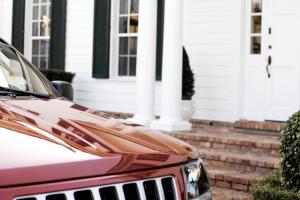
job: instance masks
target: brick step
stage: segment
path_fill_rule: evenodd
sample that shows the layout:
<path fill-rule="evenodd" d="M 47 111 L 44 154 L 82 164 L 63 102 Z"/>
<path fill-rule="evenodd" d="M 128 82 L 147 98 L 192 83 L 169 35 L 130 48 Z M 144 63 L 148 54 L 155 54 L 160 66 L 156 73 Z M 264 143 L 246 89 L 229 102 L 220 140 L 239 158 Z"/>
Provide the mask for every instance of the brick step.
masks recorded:
<path fill-rule="evenodd" d="M 215 186 L 211 188 L 213 196 L 213 200 L 252 200 L 251 195 L 250 193 L 241 191 L 237 191 L 235 190 L 218 187 L 215 187 Z"/>
<path fill-rule="evenodd" d="M 280 167 L 280 159 L 277 157 L 267 156 L 262 154 L 252 153 L 247 153 L 245 154 L 227 151 L 217 150 L 219 149 L 215 149 L 197 148 L 200 154 L 206 165 L 220 167 L 235 170 L 241 172 L 262 172 L 267 173 L 271 171 Z"/>
<path fill-rule="evenodd" d="M 182 140 L 194 146 L 198 149 L 205 164 L 209 175 L 212 187 L 219 189 L 229 191 L 236 195 L 230 195 L 226 198 L 219 194 L 219 199 L 249 199 L 248 191 L 250 186 L 256 181 L 262 178 L 269 172 L 275 169 L 278 169 L 280 165 L 279 153 L 280 143 L 279 137 L 277 136 L 259 134 L 256 130 L 241 132 L 241 129 L 234 128 L 233 126 L 215 126 L 198 124 L 198 127 L 190 131 L 182 132 L 165 133 Z M 241 198 L 236 198 L 237 195 L 242 193 Z"/>
<path fill-rule="evenodd" d="M 245 134 L 234 132 L 223 132 L 219 133 L 211 131 L 196 131 L 198 132 L 172 133 L 166 133 L 172 136 L 182 140 L 196 147 L 203 148 L 209 148 L 225 150 L 229 150 L 233 152 L 244 153 L 250 152 L 251 153 L 257 153 L 272 156 L 279 156 L 279 150 L 280 144 L 279 137 L 271 136 L 254 135 L 250 134 Z"/>
<path fill-rule="evenodd" d="M 248 192 L 250 188 L 250 186 L 258 180 L 262 179 L 265 175 L 265 173 L 258 173 L 250 172 L 246 173 L 238 172 L 234 170 L 230 170 L 226 169 L 207 166 L 207 171 L 210 181 L 211 186 L 215 186 L 217 187 L 230 189 L 240 191 Z"/>
<path fill-rule="evenodd" d="M 279 132 L 284 128 L 285 124 L 286 123 L 280 122 L 275 122 L 267 121 L 261 122 L 253 121 L 242 120 L 235 122 L 234 125 L 235 128 L 248 129 L 257 130 L 270 131 Z"/>

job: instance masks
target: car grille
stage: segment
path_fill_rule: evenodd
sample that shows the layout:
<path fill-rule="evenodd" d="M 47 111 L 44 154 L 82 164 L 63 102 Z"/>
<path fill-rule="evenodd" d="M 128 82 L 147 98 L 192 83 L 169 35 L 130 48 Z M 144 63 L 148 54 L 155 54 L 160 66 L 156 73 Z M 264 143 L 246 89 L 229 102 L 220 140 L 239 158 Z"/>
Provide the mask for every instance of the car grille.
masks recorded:
<path fill-rule="evenodd" d="M 94 187 L 71 190 L 52 193 L 40 194 L 30 196 L 22 197 L 15 198 L 14 200 L 177 200 L 177 194 L 176 185 L 173 177 L 161 177 L 152 179 L 136 181 L 103 186 Z"/>

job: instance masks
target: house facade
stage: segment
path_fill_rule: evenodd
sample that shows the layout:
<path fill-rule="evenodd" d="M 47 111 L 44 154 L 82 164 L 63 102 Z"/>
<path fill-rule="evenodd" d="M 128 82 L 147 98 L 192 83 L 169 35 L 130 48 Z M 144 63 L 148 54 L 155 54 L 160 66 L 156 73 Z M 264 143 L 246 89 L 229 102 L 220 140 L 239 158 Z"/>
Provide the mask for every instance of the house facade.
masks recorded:
<path fill-rule="evenodd" d="M 0 36 L 11 43 L 38 67 L 60 69 L 76 73 L 74 84 L 76 102 L 102 111 L 128 113 L 135 113 L 135 121 L 153 121 L 154 114 L 165 116 L 166 121 L 154 122 L 154 127 L 170 123 L 174 125 L 173 131 L 179 123 L 183 129 L 189 126 L 178 118 L 170 119 L 178 114 L 178 96 L 181 82 L 177 80 L 180 75 L 179 64 L 178 47 L 184 45 L 189 55 L 190 63 L 195 75 L 195 94 L 193 98 L 195 109 L 194 119 L 232 122 L 242 119 L 261 121 L 269 120 L 276 121 L 284 121 L 294 112 L 300 109 L 300 0 L 248 0 L 244 1 L 226 0 L 136 0 L 87 0 L 83 1 L 69 0 L 0 0 Z"/>

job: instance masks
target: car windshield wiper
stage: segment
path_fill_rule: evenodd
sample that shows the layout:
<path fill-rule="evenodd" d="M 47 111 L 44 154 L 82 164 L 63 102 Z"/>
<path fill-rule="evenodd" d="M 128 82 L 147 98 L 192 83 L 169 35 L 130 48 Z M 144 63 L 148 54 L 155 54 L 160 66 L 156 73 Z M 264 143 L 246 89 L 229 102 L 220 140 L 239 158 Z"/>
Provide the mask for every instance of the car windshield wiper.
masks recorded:
<path fill-rule="evenodd" d="M 50 98 L 50 95 L 45 94 L 35 93 L 27 91 L 25 91 L 14 89 L 4 87 L 0 86 L 0 92 L 2 92 L 2 94 L 10 95 L 21 96 L 32 96 L 40 98 Z"/>

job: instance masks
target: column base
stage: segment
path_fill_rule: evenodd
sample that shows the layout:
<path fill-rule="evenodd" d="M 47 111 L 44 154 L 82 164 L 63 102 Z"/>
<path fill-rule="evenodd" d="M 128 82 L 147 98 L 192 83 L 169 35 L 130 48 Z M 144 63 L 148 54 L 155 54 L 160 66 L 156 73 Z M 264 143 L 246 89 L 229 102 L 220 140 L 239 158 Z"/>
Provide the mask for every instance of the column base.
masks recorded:
<path fill-rule="evenodd" d="M 153 118 L 142 118 L 134 116 L 133 118 L 128 118 L 127 120 L 131 122 L 145 126 L 150 127 L 150 124 L 155 120 L 154 116 Z"/>
<path fill-rule="evenodd" d="M 152 128 L 150 129 L 165 131 L 186 131 L 191 130 L 192 126 L 191 122 L 185 121 L 175 123 L 173 122 L 169 122 L 158 120 L 156 120 L 152 122 L 150 127 Z"/>

